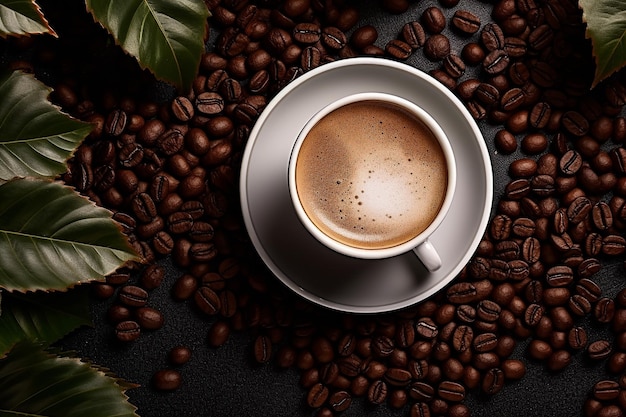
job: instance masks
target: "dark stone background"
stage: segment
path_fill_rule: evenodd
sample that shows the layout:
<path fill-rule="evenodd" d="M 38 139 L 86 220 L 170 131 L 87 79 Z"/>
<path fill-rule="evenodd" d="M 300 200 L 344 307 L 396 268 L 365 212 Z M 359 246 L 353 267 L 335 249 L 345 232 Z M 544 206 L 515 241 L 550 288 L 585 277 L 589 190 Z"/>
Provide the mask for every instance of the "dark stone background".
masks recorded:
<path fill-rule="evenodd" d="M 225 345 L 216 349 L 209 347 L 206 339 L 211 320 L 199 316 L 187 304 L 173 301 L 169 295 L 169 288 L 180 272 L 166 259 L 161 263 L 168 269 L 164 284 L 150 294 L 150 304 L 164 313 L 167 322 L 161 330 L 145 333 L 134 343 L 122 346 L 114 341 L 111 325 L 105 321 L 105 312 L 112 301 L 93 301 L 94 328 L 81 328 L 61 341 L 60 346 L 76 351 L 78 355 L 110 369 L 119 376 L 141 387 L 127 391 L 131 402 L 138 407 L 138 414 L 144 417 L 167 416 L 209 416 L 214 417 L 239 416 L 310 416 L 315 413 L 305 405 L 305 392 L 298 384 L 299 375 L 295 369 L 282 370 L 271 364 L 260 366 L 253 362 L 250 351 L 252 336 L 246 333 L 233 333 Z M 590 364 L 582 353 L 573 354 L 573 364 L 559 374 L 550 373 L 540 364 L 526 358 L 524 353 L 527 343 L 520 343 L 513 357 L 525 359 L 527 366 L 527 376 L 520 381 L 508 384 L 493 398 L 478 398 L 473 395 L 466 400 L 474 416 L 516 417 L 525 415 L 537 417 L 580 416 L 583 403 L 594 383 L 605 377 L 605 363 Z M 439 4 L 432 0 L 415 1 L 408 12 L 400 15 L 390 15 L 381 9 L 377 0 L 355 2 L 361 10 L 361 20 L 356 27 L 369 23 L 379 28 L 379 38 L 376 44 L 383 47 L 387 41 L 396 37 L 404 23 L 418 19 L 425 7 Z M 149 388 L 150 377 L 158 369 L 167 366 L 166 352 L 180 343 L 193 349 L 192 361 L 182 367 L 183 385 L 174 393 L 159 393 Z M 507 173 L 509 163 L 521 153 L 505 156 L 496 153 L 493 144 L 493 136 L 499 127 L 481 121 L 480 127 L 490 152 L 494 173 L 494 207 L 509 179 Z M 624 286 L 624 273 L 621 259 L 609 264 L 595 277 L 607 296 L 612 296 Z M 409 408 L 394 410 L 385 405 L 374 407 L 357 398 L 343 416 L 406 416 Z M 491 3 L 478 0 L 463 0 L 454 9 L 443 9 L 449 18 L 458 7 L 470 10 L 480 16 L 483 25 L 490 20 Z M 427 61 L 419 50 L 406 62 L 424 71 L 437 68 L 438 64 Z M 604 329 L 589 321 L 583 324 L 588 329 L 590 341 L 612 336 Z M 444 32 L 452 39 L 452 51 L 458 53 L 465 42 L 479 36 L 462 39 L 450 32 L 449 27 Z M 208 43 L 209 48 L 215 38 L 214 31 Z"/>

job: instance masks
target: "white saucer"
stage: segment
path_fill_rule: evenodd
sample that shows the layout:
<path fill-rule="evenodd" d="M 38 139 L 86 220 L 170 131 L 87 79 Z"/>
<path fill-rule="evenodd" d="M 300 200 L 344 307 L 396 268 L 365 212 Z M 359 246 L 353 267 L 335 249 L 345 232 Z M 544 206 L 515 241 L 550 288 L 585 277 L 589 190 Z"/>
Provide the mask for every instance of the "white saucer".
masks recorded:
<path fill-rule="evenodd" d="M 332 309 L 360 313 L 372 313 L 396 310 L 416 303 L 435 293 L 454 279 L 476 250 L 488 222 L 493 198 L 493 179 L 489 155 L 480 130 L 462 103 L 446 88 L 421 71 L 402 63 L 381 58 L 353 58 L 326 64 L 305 74 L 288 85 L 269 103 L 252 130 L 243 156 L 240 187 L 242 210 L 247 230 L 259 255 L 273 273 L 287 286 L 308 300 Z M 456 159 L 458 178 L 453 202 L 447 217 L 431 237 L 433 244 L 438 250 L 444 264 L 437 272 L 429 273 L 412 253 L 383 260 L 360 260 L 337 254 L 320 244 L 301 224 L 293 208 L 288 190 L 287 169 L 291 150 L 300 130 L 312 115 L 331 102 L 347 95 L 367 91 L 391 93 L 412 101 L 426 110 L 441 126 L 450 140 Z"/>

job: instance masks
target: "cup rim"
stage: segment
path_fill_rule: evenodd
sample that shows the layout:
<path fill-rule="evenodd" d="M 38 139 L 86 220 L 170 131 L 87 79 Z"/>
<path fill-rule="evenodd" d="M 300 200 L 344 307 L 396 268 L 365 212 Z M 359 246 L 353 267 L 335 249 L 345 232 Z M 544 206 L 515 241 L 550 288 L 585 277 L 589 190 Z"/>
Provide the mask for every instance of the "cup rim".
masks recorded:
<path fill-rule="evenodd" d="M 349 256 L 362 259 L 381 259 L 388 258 L 409 252 L 426 241 L 431 236 L 444 220 L 450 208 L 456 190 L 456 164 L 452 147 L 446 134 L 433 117 L 424 109 L 411 101 L 393 94 L 373 91 L 351 94 L 338 99 L 318 110 L 306 123 L 300 131 L 290 153 L 288 169 L 288 178 L 289 192 L 293 207 L 300 221 L 311 235 L 324 245 L 338 253 Z M 372 249 L 360 248 L 341 243 L 325 234 L 316 227 L 305 212 L 300 202 L 297 191 L 295 177 L 297 156 L 308 133 L 321 119 L 336 109 L 360 101 L 379 101 L 391 103 L 407 110 L 418 117 L 431 131 L 437 140 L 445 155 L 448 178 L 445 196 L 437 215 L 426 229 L 409 240 L 398 245 L 382 248 Z"/>

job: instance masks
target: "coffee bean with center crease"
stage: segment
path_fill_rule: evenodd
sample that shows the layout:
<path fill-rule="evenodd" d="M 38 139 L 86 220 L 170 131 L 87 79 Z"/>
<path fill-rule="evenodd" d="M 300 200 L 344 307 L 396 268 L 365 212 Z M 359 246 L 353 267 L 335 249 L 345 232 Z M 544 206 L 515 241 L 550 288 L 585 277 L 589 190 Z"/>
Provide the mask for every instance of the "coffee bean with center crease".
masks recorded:
<path fill-rule="evenodd" d="M 477 299 L 478 292 L 475 286 L 470 282 L 459 282 L 449 287 L 446 294 L 448 301 L 454 304 L 461 304 L 468 303 L 473 301 Z"/>
<path fill-rule="evenodd" d="M 221 305 L 220 299 L 218 295 L 211 289 L 203 285 L 194 292 L 194 300 L 197 307 L 204 313 L 208 315 L 214 315 L 218 313 L 220 309 Z"/>
<path fill-rule="evenodd" d="M 143 146 L 134 142 L 130 142 L 123 145 L 118 152 L 118 159 L 119 165 L 125 168 L 131 168 L 135 167 L 140 164 L 140 163 L 144 157 L 145 152 Z"/>
<path fill-rule="evenodd" d="M 417 335 L 423 338 L 430 339 L 434 339 L 438 333 L 438 329 L 436 324 L 429 318 L 422 318 L 417 321 L 415 325 L 415 331 Z"/>
<path fill-rule="evenodd" d="M 452 345 L 455 350 L 460 353 L 464 352 L 468 349 L 470 349 L 474 338 L 474 333 L 472 328 L 466 325 L 462 325 L 457 327 L 453 333 L 452 338 Z"/>
<path fill-rule="evenodd" d="M 327 47 L 334 50 L 339 50 L 345 47 L 347 43 L 347 38 L 344 32 L 337 28 L 332 26 L 327 26 L 322 29 L 322 43 Z"/>
<path fill-rule="evenodd" d="M 620 394 L 620 387 L 618 381 L 608 380 L 602 380 L 595 384 L 592 391 L 594 398 L 600 401 L 608 401 L 616 399 Z"/>
<path fill-rule="evenodd" d="M 195 105 L 198 110 L 202 113 L 208 115 L 214 115 L 219 113 L 223 111 L 225 105 L 223 97 L 217 93 L 213 92 L 205 92 L 198 95 L 195 100 Z"/>
<path fill-rule="evenodd" d="M 294 40 L 299 43 L 311 45 L 317 43 L 321 38 L 321 29 L 318 24 L 310 23 L 298 23 L 293 29 L 292 35 Z"/>
<path fill-rule="evenodd" d="M 157 140 L 157 149 L 164 154 L 169 156 L 173 155 L 182 149 L 184 142 L 184 136 L 180 130 L 172 128 L 164 132 Z"/>
<path fill-rule="evenodd" d="M 116 337 L 119 341 L 126 342 L 130 342 L 138 339 L 140 335 L 140 327 L 138 323 L 130 320 L 126 320 L 121 322 L 116 325 L 115 329 L 115 333 Z"/>
<path fill-rule="evenodd" d="M 409 371 L 399 368 L 388 368 L 385 374 L 384 378 L 387 383 L 392 386 L 398 387 L 402 387 L 407 386 L 410 382 L 412 377 Z"/>
<path fill-rule="evenodd" d="M 446 19 L 441 9 L 432 5 L 424 10 L 421 16 L 421 22 L 425 29 L 429 32 L 433 34 L 438 34 L 442 32 L 446 25 Z"/>
<path fill-rule="evenodd" d="M 234 57 L 242 53 L 250 42 L 249 37 L 236 28 L 231 26 L 225 29 L 219 36 L 216 42 L 216 49 L 223 57 Z"/>
<path fill-rule="evenodd" d="M 546 23 L 537 27 L 531 31 L 528 37 L 528 42 L 529 46 L 535 50 L 542 50 L 548 47 L 552 43 L 554 36 L 554 31 Z"/>
<path fill-rule="evenodd" d="M 411 46 L 407 43 L 401 40 L 397 39 L 392 39 L 386 44 L 385 49 L 388 55 L 394 58 L 402 60 L 407 59 L 411 55 L 412 51 Z"/>
<path fill-rule="evenodd" d="M 487 371 L 483 378 L 482 384 L 482 388 L 483 392 L 489 395 L 494 395 L 499 392 L 503 388 L 504 384 L 504 375 L 503 371 L 499 368 L 492 368 Z"/>
<path fill-rule="evenodd" d="M 619 235 L 612 234 L 604 237 L 602 244 L 602 253 L 606 255 L 613 256 L 617 256 L 623 254 L 626 250 L 626 239 Z"/>
<path fill-rule="evenodd" d="M 179 120 L 183 122 L 186 122 L 192 119 L 194 115 L 194 109 L 193 105 L 190 100 L 186 97 L 182 96 L 178 96 L 172 100 L 171 105 L 171 109 L 174 116 Z"/>
<path fill-rule="evenodd" d="M 109 113 L 105 122 L 104 127 L 105 132 L 110 135 L 116 137 L 121 135 L 125 130 L 128 118 L 127 114 L 121 109 L 116 109 Z"/>
<path fill-rule="evenodd" d="M 128 285 L 121 288 L 118 295 L 121 302 L 127 306 L 132 307 L 141 307 L 146 305 L 148 298 L 148 294 L 143 288 L 133 285 Z"/>
<path fill-rule="evenodd" d="M 162 314 L 157 310 L 153 308 L 149 307 L 141 307 L 136 310 L 135 314 L 137 323 L 144 329 L 152 330 L 156 330 L 162 327 L 164 323 L 164 319 Z"/>
<path fill-rule="evenodd" d="M 457 10 L 454 14 L 451 20 L 452 25 L 461 32 L 465 34 L 470 35 L 476 33 L 480 29 L 481 23 L 480 18 L 471 12 L 466 10 Z"/>
<path fill-rule="evenodd" d="M 367 400 L 372 404 L 378 405 L 383 403 L 386 400 L 388 392 L 387 384 L 381 380 L 373 381 L 368 390 L 367 395 Z"/>
<path fill-rule="evenodd" d="M 432 385 L 422 381 L 418 381 L 411 384 L 409 391 L 409 396 L 413 399 L 419 402 L 430 402 L 434 398 L 435 394 L 435 390 Z"/>
<path fill-rule="evenodd" d="M 505 71 L 508 67 L 510 62 L 510 58 L 504 50 L 500 49 L 496 49 L 488 54 L 485 58 L 482 65 L 485 72 L 490 75 L 494 75 L 499 74 Z"/>
<path fill-rule="evenodd" d="M 572 135 L 576 137 L 581 137 L 588 133 L 589 127 L 589 123 L 587 119 L 580 113 L 576 111 L 571 110 L 564 113 L 561 118 L 561 124 L 566 131 Z"/>
<path fill-rule="evenodd" d="M 462 402 L 465 398 L 465 390 L 464 386 L 457 382 L 449 381 L 442 381 L 439 385 L 437 392 L 438 396 L 446 401 L 453 402 Z"/>
<path fill-rule="evenodd" d="M 372 353 L 378 357 L 386 357 L 390 355 L 393 351 L 394 347 L 394 343 L 388 336 L 381 335 L 373 339 L 371 347 L 372 349 Z"/>
<path fill-rule="evenodd" d="M 480 36 L 481 41 L 487 50 L 492 51 L 504 48 L 504 35 L 501 28 L 498 24 L 494 23 L 487 23 L 481 31 Z"/>
<path fill-rule="evenodd" d="M 350 407 L 352 399 L 351 395 L 346 391 L 338 391 L 329 396 L 328 402 L 333 411 L 341 412 L 346 410 Z"/>

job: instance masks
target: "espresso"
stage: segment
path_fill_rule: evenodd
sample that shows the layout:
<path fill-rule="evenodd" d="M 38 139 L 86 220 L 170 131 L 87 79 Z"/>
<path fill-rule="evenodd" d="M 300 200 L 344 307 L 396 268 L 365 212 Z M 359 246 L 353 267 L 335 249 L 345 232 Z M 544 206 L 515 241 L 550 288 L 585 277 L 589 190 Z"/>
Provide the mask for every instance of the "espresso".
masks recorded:
<path fill-rule="evenodd" d="M 331 238 L 349 246 L 365 249 L 379 249 L 397 246 L 412 239 L 426 229 L 437 215 L 444 201 L 448 180 L 445 155 L 436 137 L 420 119 L 399 106 L 379 101 L 363 101 L 343 106 L 326 115 L 310 130 L 302 144 L 296 164 L 295 180 L 298 196 L 307 215 L 319 230 Z"/>

